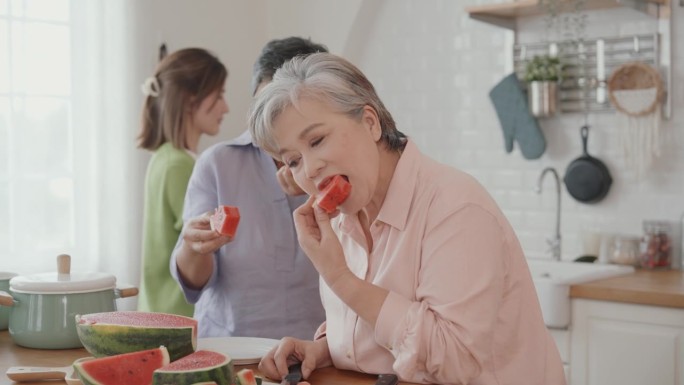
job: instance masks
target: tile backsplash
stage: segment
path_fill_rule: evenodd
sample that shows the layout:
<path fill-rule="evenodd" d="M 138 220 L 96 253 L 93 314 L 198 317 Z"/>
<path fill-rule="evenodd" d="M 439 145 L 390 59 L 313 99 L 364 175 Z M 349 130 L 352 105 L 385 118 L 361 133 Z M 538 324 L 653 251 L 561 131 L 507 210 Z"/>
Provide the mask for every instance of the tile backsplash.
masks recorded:
<path fill-rule="evenodd" d="M 366 72 L 397 121 L 399 128 L 413 138 L 426 154 L 471 173 L 487 188 L 502 208 L 512 224 L 528 256 L 548 256 L 545 239 L 553 234 L 555 217 L 555 192 L 551 178 L 545 178 L 542 194 L 537 194 L 534 189 L 542 169 L 548 166 L 555 167 L 562 177 L 571 161 L 581 155 L 580 126 L 585 122 L 582 114 L 566 114 L 539 121 L 547 143 L 546 151 L 539 160 L 525 160 L 517 147 L 509 155 L 505 151 L 502 131 L 488 96 L 489 90 L 512 70 L 512 32 L 470 19 L 464 9 L 465 1 L 385 1 L 371 29 L 361 42 L 349 41 L 347 46 L 361 45 L 365 48 L 349 58 Z M 662 124 L 662 154 L 655 161 L 647 177 L 636 182 L 627 168 L 619 141 L 621 128 L 613 113 L 594 113 L 590 115 L 589 153 L 603 161 L 611 172 L 614 181 L 607 198 L 596 204 L 577 203 L 561 185 L 563 259 L 571 260 L 582 254 L 582 235 L 588 231 L 641 235 L 643 220 L 656 219 L 679 221 L 684 209 L 684 115 L 679 112 L 684 100 L 684 23 L 684 9 L 674 4 L 673 8 L 672 43 L 672 117 Z M 630 8 L 588 12 L 586 22 L 586 37 L 620 36 L 655 31 L 656 20 Z M 538 41 L 549 35 L 542 17 L 520 20 L 518 42 Z"/>

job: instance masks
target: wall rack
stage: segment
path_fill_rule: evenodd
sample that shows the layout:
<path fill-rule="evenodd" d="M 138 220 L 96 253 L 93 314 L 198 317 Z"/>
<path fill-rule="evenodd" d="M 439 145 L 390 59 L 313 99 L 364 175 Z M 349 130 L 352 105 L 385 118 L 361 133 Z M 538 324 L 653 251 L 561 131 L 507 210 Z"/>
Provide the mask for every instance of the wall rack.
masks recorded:
<path fill-rule="evenodd" d="M 582 44 L 568 42 L 518 43 L 516 33 L 513 48 L 513 67 L 519 77 L 523 77 L 525 63 L 536 55 L 560 55 L 561 62 L 566 65 L 560 89 L 560 112 L 581 112 L 587 107 L 589 111 L 598 112 L 614 111 L 608 100 L 605 82 L 615 68 L 622 64 L 632 61 L 642 61 L 652 65 L 659 70 L 664 83 L 666 95 L 663 102 L 662 115 L 665 119 L 669 119 L 671 115 L 672 64 L 671 59 L 671 0 L 585 0 L 583 11 L 590 11 L 623 7 L 632 8 L 652 19 L 656 25 L 654 34 L 613 37 L 595 37 L 583 40 Z M 466 8 L 470 18 L 500 27 L 516 32 L 520 18 L 535 16 L 542 17 L 546 14 L 544 0 L 516 0 L 512 2 L 474 6 Z M 559 0 L 559 9 L 567 9 L 577 0 Z"/>
<path fill-rule="evenodd" d="M 560 86 L 559 107 L 561 112 L 582 112 L 585 108 L 590 112 L 607 112 L 613 110 L 607 95 L 606 82 L 611 73 L 618 67 L 623 64 L 635 61 L 644 62 L 662 70 L 660 63 L 660 38 L 658 34 L 639 35 L 592 39 L 579 44 L 574 41 L 551 43 L 518 44 L 513 47 L 514 70 L 520 79 L 524 78 L 526 63 L 535 56 L 548 55 L 560 57 L 563 68 Z M 663 108 L 663 117 L 667 119 L 670 115 L 668 108 Z M 664 107 L 669 105 L 670 96 L 667 92 Z M 669 83 L 666 74 L 662 74 L 665 85 Z"/>

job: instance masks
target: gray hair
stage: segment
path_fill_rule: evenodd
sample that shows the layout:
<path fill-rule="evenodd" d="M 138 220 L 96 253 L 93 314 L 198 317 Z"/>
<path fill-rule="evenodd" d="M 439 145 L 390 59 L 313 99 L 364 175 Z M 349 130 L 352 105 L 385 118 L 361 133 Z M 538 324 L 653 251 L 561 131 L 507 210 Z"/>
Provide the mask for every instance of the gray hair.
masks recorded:
<path fill-rule="evenodd" d="M 327 102 L 330 107 L 339 112 L 355 119 L 360 119 L 365 106 L 369 106 L 375 110 L 378 115 L 382 132 L 380 140 L 385 143 L 389 150 L 400 151 L 405 145 L 406 135 L 397 130 L 394 120 L 376 93 L 374 87 L 361 71 L 347 60 L 329 53 L 316 53 L 301 57 L 295 57 L 277 70 L 271 82 L 261 90 L 254 101 L 249 115 L 248 126 L 253 139 L 257 145 L 272 154 L 277 154 L 279 150 L 273 135 L 273 122 L 289 107 L 299 108 L 299 101 L 304 97 Z"/>

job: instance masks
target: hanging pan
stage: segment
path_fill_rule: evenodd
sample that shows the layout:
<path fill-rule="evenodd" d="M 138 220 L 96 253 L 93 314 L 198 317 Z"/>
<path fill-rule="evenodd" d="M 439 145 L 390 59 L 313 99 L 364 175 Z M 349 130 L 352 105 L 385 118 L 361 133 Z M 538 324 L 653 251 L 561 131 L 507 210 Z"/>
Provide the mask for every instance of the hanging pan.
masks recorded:
<path fill-rule="evenodd" d="M 589 155 L 587 151 L 588 133 L 588 125 L 581 126 L 581 133 L 583 144 L 583 155 L 572 161 L 568 166 L 564 178 L 564 182 L 569 193 L 573 198 L 580 202 L 587 203 L 596 203 L 603 199 L 607 194 L 612 183 L 612 178 L 609 171 L 603 162 Z"/>

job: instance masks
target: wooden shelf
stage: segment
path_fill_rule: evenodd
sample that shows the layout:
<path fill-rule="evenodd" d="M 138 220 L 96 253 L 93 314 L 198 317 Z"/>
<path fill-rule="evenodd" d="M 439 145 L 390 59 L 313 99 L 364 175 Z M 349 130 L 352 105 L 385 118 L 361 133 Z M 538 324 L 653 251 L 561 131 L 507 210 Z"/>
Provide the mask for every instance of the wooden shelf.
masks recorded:
<path fill-rule="evenodd" d="M 466 9 L 471 18 L 502 27 L 515 30 L 516 24 L 516 20 L 521 17 L 532 16 L 540 16 L 545 14 L 545 10 L 541 0 L 518 0 L 507 3 L 502 3 L 468 7 Z M 649 14 L 653 14 L 655 9 L 659 6 L 668 4 L 670 0 L 587 0 L 585 6 L 585 11 L 624 7 L 629 7 Z M 567 5 L 568 7 L 572 5 L 572 1 L 565 0 L 560 3 L 561 9 L 564 9 L 563 4 Z"/>

